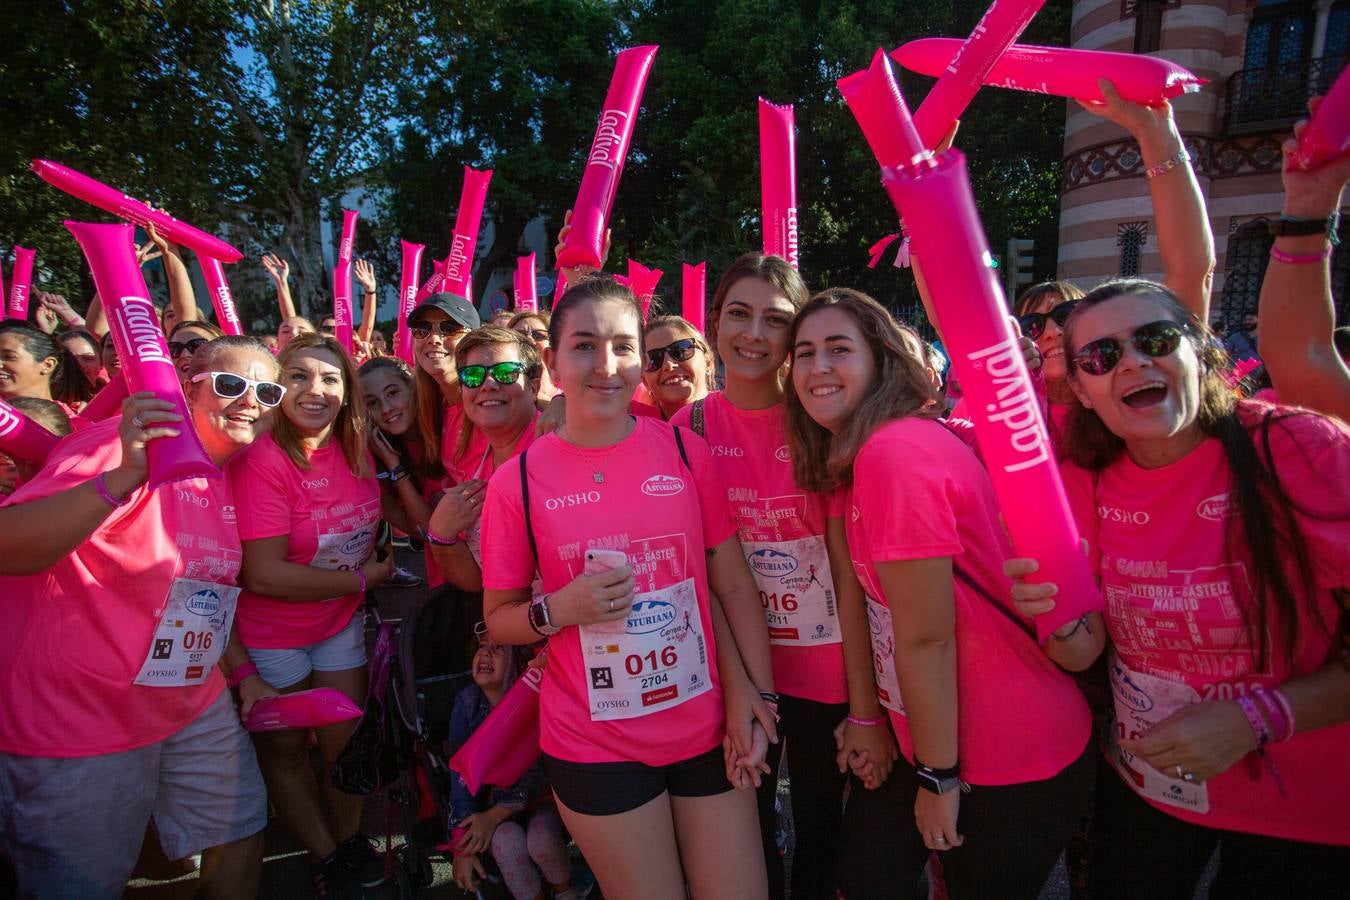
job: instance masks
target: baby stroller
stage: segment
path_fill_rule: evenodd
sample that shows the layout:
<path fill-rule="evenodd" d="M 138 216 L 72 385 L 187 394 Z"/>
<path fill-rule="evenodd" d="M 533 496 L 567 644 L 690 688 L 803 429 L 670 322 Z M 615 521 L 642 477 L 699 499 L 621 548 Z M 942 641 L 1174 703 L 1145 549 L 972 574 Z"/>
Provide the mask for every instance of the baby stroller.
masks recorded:
<path fill-rule="evenodd" d="M 481 618 L 481 596 L 445 585 L 422 596 L 398 624 L 384 620 L 374 591 L 366 594 L 368 620 L 377 633 L 370 664 L 370 688 L 363 718 L 333 769 L 333 785 L 346 792 L 373 798 L 381 795 L 397 808 L 407 843 L 385 857 L 386 877 L 403 898 L 433 884 L 432 858 L 443 856 L 449 807 L 450 775 L 443 749 L 448 735 L 450 714 L 456 694 L 472 681 L 470 672 L 474 626 Z M 391 809 L 387 818 L 386 848 L 391 847 L 395 816 Z"/>

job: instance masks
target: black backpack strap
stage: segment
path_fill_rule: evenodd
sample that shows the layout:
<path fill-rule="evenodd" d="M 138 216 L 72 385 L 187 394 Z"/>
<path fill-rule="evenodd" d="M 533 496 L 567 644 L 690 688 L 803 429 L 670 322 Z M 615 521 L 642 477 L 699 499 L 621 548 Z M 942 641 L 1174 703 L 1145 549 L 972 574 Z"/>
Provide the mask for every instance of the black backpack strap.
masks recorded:
<path fill-rule="evenodd" d="M 691 413 L 691 427 L 694 432 L 701 437 L 705 437 L 704 398 L 700 398 L 692 404 Z"/>
<path fill-rule="evenodd" d="M 680 457 L 685 467 L 692 472 L 682 437 L 678 426 L 672 426 L 675 440 Z"/>
<path fill-rule="evenodd" d="M 989 604 L 1002 614 L 1020 630 L 1033 640 L 1039 649 L 1039 642 L 1036 638 L 1035 630 L 996 599 L 968 574 L 953 561 L 953 569 L 954 575 L 984 598 Z"/>
<path fill-rule="evenodd" d="M 532 525 L 529 500 L 529 490 L 526 463 L 527 450 L 523 450 L 520 455 L 520 469 L 522 496 L 522 503 L 527 533 L 533 557 L 537 565 L 539 557 L 536 541 Z"/>

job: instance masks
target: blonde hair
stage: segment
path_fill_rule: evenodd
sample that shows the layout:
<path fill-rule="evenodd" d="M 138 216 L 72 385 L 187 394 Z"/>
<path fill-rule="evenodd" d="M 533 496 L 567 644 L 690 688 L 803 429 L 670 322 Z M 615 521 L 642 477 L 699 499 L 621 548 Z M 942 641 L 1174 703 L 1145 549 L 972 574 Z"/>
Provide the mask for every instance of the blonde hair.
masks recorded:
<path fill-rule="evenodd" d="M 332 337 L 315 333 L 303 335 L 291 341 L 277 356 L 278 368 L 283 370 L 296 355 L 307 350 L 320 349 L 329 352 L 337 361 L 337 365 L 342 374 L 344 392 L 343 401 L 333 425 L 333 438 L 340 447 L 352 474 L 359 478 L 371 477 L 372 473 L 367 446 L 367 420 L 357 372 L 351 359 L 342 346 Z M 310 469 L 309 457 L 300 434 L 282 410 L 273 415 L 271 433 L 274 441 L 297 467 L 303 470 Z"/>

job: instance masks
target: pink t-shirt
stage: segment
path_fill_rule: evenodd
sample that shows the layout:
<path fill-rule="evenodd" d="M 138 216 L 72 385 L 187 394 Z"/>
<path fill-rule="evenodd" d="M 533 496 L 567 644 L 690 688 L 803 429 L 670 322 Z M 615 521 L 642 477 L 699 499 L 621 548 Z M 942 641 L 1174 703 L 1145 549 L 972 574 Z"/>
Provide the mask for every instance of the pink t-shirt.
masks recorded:
<path fill-rule="evenodd" d="M 730 511 L 760 593 L 770 631 L 775 691 L 823 703 L 844 703 L 848 697 L 834 589 L 825 548 L 826 499 L 796 486 L 787 445 L 784 404 L 760 410 L 737 409 L 720 391 L 707 396 L 704 402 L 704 435 L 726 487 Z M 670 423 L 688 429 L 693 409 L 688 405 L 674 415 Z"/>
<path fill-rule="evenodd" d="M 186 579 L 234 586 L 242 559 L 230 483 L 222 478 L 189 480 L 133 492 L 126 505 L 113 510 L 87 540 L 61 561 L 40 574 L 0 578 L 0 752 L 47 757 L 83 757 L 124 751 L 161 741 L 188 725 L 219 695 L 225 684 L 215 665 L 189 673 L 198 683 L 175 687 L 134 684 L 151 657 L 162 612 L 176 583 Z M 14 493 L 6 506 L 39 499 L 73 488 L 121 464 L 120 415 L 94 424 L 61 442 L 39 476 Z"/>
<path fill-rule="evenodd" d="M 636 418 L 632 433 L 615 447 L 580 449 L 551 434 L 539 439 L 527 452 L 530 514 L 545 592 L 558 591 L 583 572 L 586 549 L 623 550 L 635 569 L 640 603 L 614 636 L 589 626 L 584 648 L 581 627 L 567 627 L 549 640 L 550 661 L 543 678 L 541 705 L 541 748 L 553 757 L 576 762 L 636 761 L 656 767 L 687 759 L 717 746 L 725 734 L 725 719 L 709 605 L 705 550 L 719 545 L 736 532 L 727 512 L 725 489 L 703 440 L 681 428 L 690 466 L 681 461 L 670 425 L 650 418 Z M 483 578 L 486 589 L 527 589 L 535 575 L 523 511 L 518 462 L 502 467 L 490 481 L 482 519 Z M 662 680 L 678 664 L 681 678 Z"/>
<path fill-rule="evenodd" d="M 987 599 L 958 577 L 953 579 L 959 711 L 958 747 L 963 779 L 975 784 L 1002 785 L 1042 780 L 1058 774 L 1084 751 L 1090 732 L 1090 713 L 1072 678 L 1048 658 L 1032 638 L 991 605 L 999 602 L 1011 611 L 1010 582 L 1001 569 L 1011 551 L 998 518 L 998 506 L 988 475 L 973 453 L 938 421 L 909 418 L 886 423 L 869 437 L 855 459 L 846 529 L 854 565 L 868 598 L 896 615 L 904 615 L 904 598 L 888 598 L 883 593 L 875 564 L 881 562 L 948 557 L 991 596 Z M 905 756 L 912 760 L 914 752 L 906 717 L 891 704 L 891 719 Z M 881 632 L 878 639 L 889 646 L 893 635 Z"/>
<path fill-rule="evenodd" d="M 1260 685 L 1268 689 L 1321 668 L 1336 653 L 1337 641 L 1301 619 L 1300 639 L 1292 664 L 1286 660 L 1275 614 L 1267 616 L 1271 655 L 1264 669 L 1241 612 L 1253 587 L 1250 559 L 1226 543 L 1234 502 L 1231 470 L 1219 439 L 1209 438 L 1181 460 L 1159 469 L 1141 469 L 1124 454 L 1106 468 L 1094 475 L 1070 464 L 1062 466 L 1079 527 L 1089 542 L 1105 595 L 1107 624 L 1119 663 L 1111 668 L 1120 730 L 1141 733 L 1184 703 L 1234 699 Z M 1272 777 L 1250 755 L 1201 787 L 1159 780 L 1144 762 L 1130 758 L 1127 782 L 1157 784 L 1178 802 L 1150 801 L 1169 814 L 1201 825 L 1319 843 L 1350 844 L 1350 723 L 1304 732 L 1266 748 L 1284 783 L 1289 799 L 1283 799 Z M 1297 515 L 1313 567 L 1316 606 L 1334 636 L 1340 611 L 1330 590 L 1350 585 L 1350 430 L 1328 418 L 1300 413 L 1273 422 L 1268 433 L 1279 481 L 1303 514 Z M 1245 402 L 1239 409 L 1261 452 L 1260 416 L 1271 407 Z"/>
<path fill-rule="evenodd" d="M 447 407 L 442 438 L 442 462 L 447 473 L 447 486 L 464 482 L 473 478 L 489 445 L 486 437 L 480 429 L 472 428 L 468 444 L 463 454 L 457 454 L 461 432 L 468 422 L 462 403 L 451 407 Z"/>
<path fill-rule="evenodd" d="M 239 534 L 246 541 L 288 536 L 287 562 L 325 569 L 354 569 L 362 566 L 371 554 L 381 509 L 377 479 L 354 476 L 336 439 L 310 455 L 310 468 L 301 471 L 277 445 L 269 432 L 231 461 L 230 470 L 239 509 Z M 247 648 L 278 649 L 301 647 L 324 640 L 346 627 L 364 597 L 359 593 L 311 602 L 291 602 L 244 590 L 240 598 L 238 617 L 239 634 Z"/>

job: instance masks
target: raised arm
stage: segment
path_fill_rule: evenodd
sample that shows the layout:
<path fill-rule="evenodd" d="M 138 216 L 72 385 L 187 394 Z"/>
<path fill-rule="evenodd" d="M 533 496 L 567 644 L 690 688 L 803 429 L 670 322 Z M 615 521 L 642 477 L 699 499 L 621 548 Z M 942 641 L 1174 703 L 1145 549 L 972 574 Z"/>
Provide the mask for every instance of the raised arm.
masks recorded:
<path fill-rule="evenodd" d="M 1276 237 L 1260 295 L 1260 353 L 1281 403 L 1306 406 L 1350 422 L 1350 373 L 1332 345 L 1335 313 L 1330 277 L 1330 236 L 1324 232 L 1306 235 Z M 1323 223 L 1340 208 L 1344 186 L 1350 178 L 1350 154 L 1310 172 L 1299 169 L 1291 161 L 1298 142 L 1292 138 L 1284 143 L 1283 179 L 1285 191 L 1281 219 Z M 1300 123 L 1295 129 L 1298 134 L 1307 123 Z"/>
<path fill-rule="evenodd" d="M 280 315 L 282 322 L 297 315 L 296 309 L 288 286 L 289 264 L 284 260 L 274 254 L 265 254 L 262 258 L 262 264 L 273 282 L 277 297 Z"/>
<path fill-rule="evenodd" d="M 170 243 L 157 232 L 153 225 L 147 225 L 147 231 L 151 239 L 160 250 L 167 279 L 170 303 L 176 316 L 176 322 L 194 320 L 198 319 L 198 309 L 189 273 L 181 257 L 178 246 Z"/>
<path fill-rule="evenodd" d="M 1184 159 L 1185 147 L 1176 125 L 1170 103 L 1148 106 L 1124 100 L 1107 79 L 1098 81 L 1106 102 L 1082 105 L 1090 112 L 1108 119 L 1129 131 L 1139 145 L 1153 207 L 1157 237 L 1164 273 L 1163 281 L 1201 322 L 1207 321 L 1215 254 L 1213 237 L 1202 195 L 1191 164 Z"/>
<path fill-rule="evenodd" d="M 361 322 L 356 334 L 360 340 L 368 343 L 371 338 L 375 324 L 378 304 L 374 269 L 366 260 L 357 259 L 354 266 L 355 279 L 362 285 L 364 293 Z"/>

